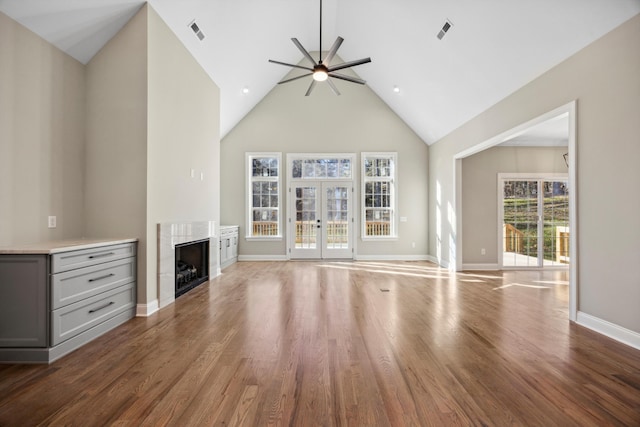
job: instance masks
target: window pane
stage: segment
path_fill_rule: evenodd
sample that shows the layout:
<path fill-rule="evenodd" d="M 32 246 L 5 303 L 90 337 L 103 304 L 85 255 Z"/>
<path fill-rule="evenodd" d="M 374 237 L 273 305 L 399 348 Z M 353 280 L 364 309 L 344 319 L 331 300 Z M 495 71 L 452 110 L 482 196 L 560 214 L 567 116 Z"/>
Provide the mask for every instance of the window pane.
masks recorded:
<path fill-rule="evenodd" d="M 327 176 L 325 160 L 323 159 L 317 159 L 315 163 L 315 177 L 318 178 L 324 178 Z"/>
<path fill-rule="evenodd" d="M 330 178 L 337 178 L 338 176 L 338 167 L 339 163 L 337 159 L 330 159 L 328 160 L 327 161 L 327 177 Z"/>
<path fill-rule="evenodd" d="M 350 178 L 351 176 L 351 160 L 349 159 L 342 159 L 340 162 L 340 177 L 343 178 Z"/>
<path fill-rule="evenodd" d="M 315 162 L 311 160 L 305 160 L 304 163 L 303 174 L 303 178 L 311 178 L 315 177 Z"/>
<path fill-rule="evenodd" d="M 292 177 L 295 178 L 302 178 L 302 160 L 294 160 L 292 166 Z"/>

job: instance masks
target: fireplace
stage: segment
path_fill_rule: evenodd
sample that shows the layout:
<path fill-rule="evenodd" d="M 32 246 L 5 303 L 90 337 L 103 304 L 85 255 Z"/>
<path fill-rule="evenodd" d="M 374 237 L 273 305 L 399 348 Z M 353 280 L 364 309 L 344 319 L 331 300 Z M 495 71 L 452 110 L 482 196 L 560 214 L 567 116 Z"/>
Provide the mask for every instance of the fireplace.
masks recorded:
<path fill-rule="evenodd" d="M 216 225 L 214 221 L 191 221 L 189 222 L 167 222 L 157 224 L 157 274 L 158 296 L 158 308 L 163 308 L 174 302 L 176 297 L 176 269 L 175 248 L 185 244 L 209 240 L 208 253 L 209 262 L 207 267 L 209 280 L 220 275 L 218 238 L 215 233 Z"/>
<path fill-rule="evenodd" d="M 175 245 L 175 296 L 176 298 L 208 280 L 209 278 L 209 238 L 201 240 Z"/>

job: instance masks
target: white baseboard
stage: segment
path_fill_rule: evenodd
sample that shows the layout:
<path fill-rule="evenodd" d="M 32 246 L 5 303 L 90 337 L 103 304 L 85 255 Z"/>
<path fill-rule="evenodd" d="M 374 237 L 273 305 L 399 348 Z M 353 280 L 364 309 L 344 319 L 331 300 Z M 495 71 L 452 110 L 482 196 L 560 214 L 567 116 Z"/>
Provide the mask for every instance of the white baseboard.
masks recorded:
<path fill-rule="evenodd" d="M 439 265 L 441 268 L 448 269 L 450 264 L 448 261 L 444 260 L 438 260 L 438 258 L 434 256 L 430 255 L 427 255 L 427 259 L 426 260 L 434 263 L 435 264 Z"/>
<path fill-rule="evenodd" d="M 493 264 L 487 263 L 485 264 L 463 264 L 462 266 L 462 270 L 464 271 L 468 270 L 485 271 L 495 271 L 499 269 L 497 264 Z"/>
<path fill-rule="evenodd" d="M 427 255 L 357 255 L 353 260 L 362 261 L 428 261 L 429 259 Z"/>
<path fill-rule="evenodd" d="M 239 255 L 238 261 L 287 261 L 287 256 L 285 255 Z"/>
<path fill-rule="evenodd" d="M 577 318 L 576 323 L 615 340 L 640 350 L 640 333 L 633 331 L 607 321 L 579 311 L 577 314 Z"/>
<path fill-rule="evenodd" d="M 157 299 L 148 304 L 137 304 L 136 309 L 136 317 L 147 317 L 156 312 L 159 310 L 159 304 Z"/>

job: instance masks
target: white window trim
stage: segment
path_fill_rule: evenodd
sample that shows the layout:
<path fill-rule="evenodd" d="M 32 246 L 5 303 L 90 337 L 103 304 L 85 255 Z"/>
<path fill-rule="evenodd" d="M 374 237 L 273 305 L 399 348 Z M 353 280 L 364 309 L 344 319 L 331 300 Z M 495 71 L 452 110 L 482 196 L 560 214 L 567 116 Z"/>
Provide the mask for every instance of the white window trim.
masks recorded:
<path fill-rule="evenodd" d="M 283 177 L 285 170 L 282 160 L 282 152 L 247 152 L 245 155 L 245 173 L 246 185 L 245 198 L 246 206 L 245 210 L 246 222 L 246 228 L 245 239 L 249 241 L 271 241 L 283 239 L 283 217 L 287 211 L 281 207 L 283 202 L 282 194 Z M 278 188 L 278 235 L 272 236 L 253 236 L 253 190 L 252 185 L 253 181 L 252 172 L 253 167 L 252 160 L 261 157 L 273 157 L 278 159 L 278 174 L 277 178 Z"/>
<path fill-rule="evenodd" d="M 364 241 L 389 241 L 398 240 L 398 216 L 397 212 L 398 208 L 398 160 L 397 152 L 362 152 L 360 165 L 361 185 L 361 193 L 360 197 L 361 211 L 361 239 Z M 393 162 L 393 166 L 391 214 L 391 234 L 388 236 L 366 236 L 366 202 L 365 197 L 366 179 L 365 160 L 368 158 L 391 158 Z"/>

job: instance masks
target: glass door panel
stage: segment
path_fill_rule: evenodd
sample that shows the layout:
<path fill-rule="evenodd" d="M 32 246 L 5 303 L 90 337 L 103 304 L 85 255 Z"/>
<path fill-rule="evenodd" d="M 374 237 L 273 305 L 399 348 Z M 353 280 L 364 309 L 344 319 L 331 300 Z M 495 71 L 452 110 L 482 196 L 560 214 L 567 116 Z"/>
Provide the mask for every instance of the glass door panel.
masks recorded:
<path fill-rule="evenodd" d="M 317 211 L 320 206 L 319 196 L 320 194 L 317 183 L 304 183 L 293 187 L 292 192 L 292 214 L 295 221 L 291 221 L 293 240 L 291 247 L 291 256 L 297 258 L 319 258 L 321 253 L 321 247 L 319 244 L 319 228 L 321 224 L 320 216 Z"/>
<path fill-rule="evenodd" d="M 291 207 L 292 217 L 289 234 L 293 237 L 290 246 L 291 259 L 304 259 L 353 258 L 352 241 L 353 219 L 351 202 L 352 198 L 352 183 L 328 182 L 305 182 L 293 184 L 291 191 Z"/>
<path fill-rule="evenodd" d="M 343 183 L 323 182 L 323 188 L 324 198 L 323 203 L 324 207 L 323 212 L 324 225 L 323 232 L 324 241 L 323 254 L 323 258 L 352 258 L 352 247 L 351 243 L 352 239 L 351 203 L 352 183 Z"/>
<path fill-rule="evenodd" d="M 537 267 L 567 265 L 569 261 L 569 199 L 568 180 L 562 178 L 558 179 L 536 178 L 528 178 L 511 180 L 505 179 L 501 181 L 503 219 L 502 230 L 502 267 Z"/>
<path fill-rule="evenodd" d="M 568 180 L 545 180 L 543 183 L 544 190 L 543 199 L 543 214 L 542 216 L 544 233 L 543 246 L 543 260 L 545 266 L 552 265 L 567 265 L 569 261 L 569 197 Z"/>
<path fill-rule="evenodd" d="M 538 224 L 539 215 L 538 190 L 538 182 L 533 180 L 511 180 L 503 182 L 503 267 L 531 267 L 538 266 L 539 229 Z"/>

